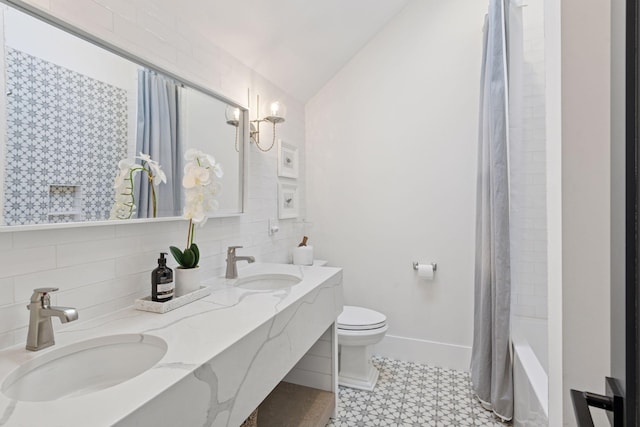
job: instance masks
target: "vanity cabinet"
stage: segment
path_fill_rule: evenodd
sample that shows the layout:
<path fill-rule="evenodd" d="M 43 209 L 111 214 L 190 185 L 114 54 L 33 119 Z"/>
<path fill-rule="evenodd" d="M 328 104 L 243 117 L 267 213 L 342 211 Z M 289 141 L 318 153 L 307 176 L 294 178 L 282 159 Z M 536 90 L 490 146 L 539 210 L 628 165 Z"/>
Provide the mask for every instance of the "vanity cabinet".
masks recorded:
<path fill-rule="evenodd" d="M 118 423 L 119 427 L 144 425 L 163 426 L 239 426 L 278 384 L 281 380 L 333 392 L 337 397 L 337 339 L 335 322 L 342 309 L 342 290 L 341 283 L 335 275 L 331 280 L 317 287 L 306 295 L 275 314 L 271 318 L 225 350 L 197 368 L 190 374 Z M 246 298 L 258 298 L 259 293 Z M 278 309 L 277 303 L 273 308 Z"/>
<path fill-rule="evenodd" d="M 119 384 L 97 390 L 93 388 L 82 389 L 54 400 L 34 401 L 12 399 L 0 392 L 0 426 L 59 425 L 85 427 L 89 424 L 99 426 L 239 426 L 282 380 L 331 392 L 337 397 L 337 339 L 335 322 L 343 307 L 342 272 L 339 268 L 255 263 L 241 270 L 239 279 L 248 280 L 252 290 L 224 280 L 213 280 L 211 295 L 164 314 L 136 310 L 132 306 L 86 322 L 76 322 L 56 331 L 56 345 L 38 352 L 29 352 L 21 345 L 0 351 L 0 384 L 10 381 L 12 372 L 33 364 L 35 359 L 45 360 L 88 341 L 123 335 L 166 343 L 166 353 L 153 367 Z M 284 277 L 299 277 L 297 284 L 270 290 L 256 290 L 255 277 Z M 123 356 L 103 359 L 105 364 L 126 364 L 132 362 Z M 95 366 L 97 372 L 108 367 Z"/>

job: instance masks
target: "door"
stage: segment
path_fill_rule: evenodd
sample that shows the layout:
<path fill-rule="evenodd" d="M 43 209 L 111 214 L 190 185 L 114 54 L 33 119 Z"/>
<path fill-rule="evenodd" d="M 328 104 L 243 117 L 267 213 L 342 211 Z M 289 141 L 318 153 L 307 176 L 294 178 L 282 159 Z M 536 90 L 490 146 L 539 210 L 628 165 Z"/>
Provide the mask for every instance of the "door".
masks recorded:
<path fill-rule="evenodd" d="M 611 425 L 615 427 L 634 427 L 640 425 L 638 397 L 639 372 L 638 367 L 638 346 L 640 342 L 638 315 L 638 309 L 640 301 L 638 289 L 638 258 L 640 240 L 638 236 L 638 204 L 639 198 L 638 166 L 640 162 L 638 140 L 640 124 L 638 120 L 639 86 L 640 65 L 638 61 L 638 48 L 640 44 L 638 32 L 638 0 L 613 0 L 612 5 L 612 53 L 611 82 L 612 86 L 611 121 L 612 132 L 611 143 L 612 174 L 611 179 L 611 272 L 611 377 L 605 379 L 605 395 L 576 390 L 571 390 L 577 424 L 581 427 L 594 426 L 589 407 L 601 408 L 607 411 Z"/>

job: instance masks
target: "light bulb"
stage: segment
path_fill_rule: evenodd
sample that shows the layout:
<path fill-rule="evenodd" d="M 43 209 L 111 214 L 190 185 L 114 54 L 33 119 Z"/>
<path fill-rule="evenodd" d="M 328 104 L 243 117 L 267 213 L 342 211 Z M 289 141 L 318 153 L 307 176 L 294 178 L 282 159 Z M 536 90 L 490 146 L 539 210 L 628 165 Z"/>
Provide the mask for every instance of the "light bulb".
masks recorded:
<path fill-rule="evenodd" d="M 229 105 L 226 109 L 225 113 L 226 119 L 226 123 L 236 127 L 239 126 L 240 113 L 240 109 L 236 107 Z"/>
<path fill-rule="evenodd" d="M 278 112 L 280 108 L 280 105 L 278 101 L 271 103 L 270 110 L 270 115 L 273 116 L 278 116 Z"/>
<path fill-rule="evenodd" d="M 284 104 L 280 101 L 275 101 L 269 104 L 269 115 L 265 119 L 273 123 L 280 123 L 285 121 L 286 112 L 286 108 Z"/>

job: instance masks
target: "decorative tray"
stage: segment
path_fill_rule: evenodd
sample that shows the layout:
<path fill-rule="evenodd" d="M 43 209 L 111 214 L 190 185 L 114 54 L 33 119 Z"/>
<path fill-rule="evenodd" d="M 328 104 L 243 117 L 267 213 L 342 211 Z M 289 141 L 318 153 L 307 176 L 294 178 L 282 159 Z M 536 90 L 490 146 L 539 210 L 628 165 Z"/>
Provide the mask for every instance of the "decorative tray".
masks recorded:
<path fill-rule="evenodd" d="M 212 292 L 209 286 L 201 286 L 199 289 L 190 293 L 173 299 L 166 302 L 156 302 L 151 300 L 151 296 L 147 296 L 143 298 L 134 300 L 134 309 L 145 311 L 159 313 L 165 313 L 207 296 Z"/>

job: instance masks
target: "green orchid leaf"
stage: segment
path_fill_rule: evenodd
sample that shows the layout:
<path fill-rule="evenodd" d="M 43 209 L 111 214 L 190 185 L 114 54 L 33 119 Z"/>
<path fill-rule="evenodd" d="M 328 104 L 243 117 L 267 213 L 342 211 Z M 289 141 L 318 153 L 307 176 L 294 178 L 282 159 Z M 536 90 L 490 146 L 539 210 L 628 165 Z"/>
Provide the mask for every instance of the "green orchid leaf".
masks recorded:
<path fill-rule="evenodd" d="M 194 252 L 195 258 L 194 263 L 194 267 L 197 267 L 199 262 L 200 256 L 200 252 L 198 246 L 194 243 L 192 243 L 190 247 L 190 249 Z"/>
<path fill-rule="evenodd" d="M 174 246 L 170 246 L 170 251 L 172 254 L 174 258 L 179 265 L 184 266 L 184 262 L 183 255 L 182 251 L 178 248 Z"/>
<path fill-rule="evenodd" d="M 184 250 L 183 255 L 184 264 L 182 266 L 185 268 L 191 268 L 195 267 L 195 263 L 196 257 L 194 251 L 189 248 Z"/>

